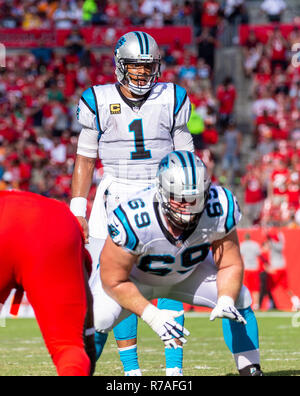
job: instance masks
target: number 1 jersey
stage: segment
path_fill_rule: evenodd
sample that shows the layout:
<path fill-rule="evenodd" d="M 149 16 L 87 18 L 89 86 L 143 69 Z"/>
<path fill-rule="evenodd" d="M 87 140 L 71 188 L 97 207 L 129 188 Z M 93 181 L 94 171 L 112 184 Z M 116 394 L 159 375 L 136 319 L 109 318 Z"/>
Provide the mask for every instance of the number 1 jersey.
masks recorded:
<path fill-rule="evenodd" d="M 138 101 L 129 100 L 122 94 L 119 84 L 111 84 L 94 86 L 86 90 L 80 99 L 77 114 L 79 123 L 90 132 L 94 131 L 97 135 L 97 145 L 99 157 L 104 165 L 104 174 L 110 174 L 118 178 L 134 180 L 138 179 L 149 180 L 154 178 L 161 159 L 176 148 L 176 139 L 178 140 L 177 149 L 188 150 L 193 149 L 191 136 L 186 125 L 190 116 L 190 102 L 185 89 L 173 83 L 158 83 L 152 90 Z M 80 138 L 77 154 L 89 156 L 89 141 L 85 145 L 86 149 L 80 147 Z"/>

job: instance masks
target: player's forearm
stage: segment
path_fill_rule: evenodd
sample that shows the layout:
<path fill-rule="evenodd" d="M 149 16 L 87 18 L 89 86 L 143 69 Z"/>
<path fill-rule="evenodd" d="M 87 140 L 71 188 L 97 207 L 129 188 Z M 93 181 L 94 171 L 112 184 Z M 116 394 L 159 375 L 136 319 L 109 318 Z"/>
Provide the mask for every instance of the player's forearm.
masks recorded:
<path fill-rule="evenodd" d="M 113 286 L 109 285 L 110 281 L 106 282 L 102 277 L 103 287 L 107 294 L 108 294 L 124 308 L 134 313 L 139 316 L 141 316 L 144 310 L 149 303 L 148 299 L 145 299 L 133 282 L 129 281 L 129 280 L 125 282 L 121 282 Z"/>
<path fill-rule="evenodd" d="M 239 296 L 242 285 L 243 279 L 243 265 L 230 265 L 230 266 L 219 268 L 217 275 L 217 283 L 218 297 L 223 296 L 227 296 L 231 297 L 235 302 Z"/>
<path fill-rule="evenodd" d="M 214 258 L 218 268 L 217 279 L 218 296 L 227 296 L 232 297 L 235 302 L 241 290 L 243 280 L 244 268 L 243 262 L 240 251 L 238 237 L 236 229 L 219 241 L 216 241 L 213 245 Z"/>
<path fill-rule="evenodd" d="M 77 155 L 74 168 L 71 187 L 72 193 L 72 198 L 76 197 L 80 197 L 87 198 L 90 190 L 93 178 L 93 174 L 95 166 L 96 159 L 82 156 L 81 155 Z"/>

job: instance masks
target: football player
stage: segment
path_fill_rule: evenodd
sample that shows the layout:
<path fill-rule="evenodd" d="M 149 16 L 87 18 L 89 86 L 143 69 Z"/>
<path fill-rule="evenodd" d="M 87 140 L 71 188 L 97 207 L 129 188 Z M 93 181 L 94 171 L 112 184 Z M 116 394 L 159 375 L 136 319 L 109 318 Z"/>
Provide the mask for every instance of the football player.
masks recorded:
<path fill-rule="evenodd" d="M 79 137 L 76 161 L 73 174 L 71 210 L 78 218 L 85 232 L 88 248 L 93 259 L 93 273 L 90 284 L 93 292 L 100 288 L 99 263 L 99 256 L 107 235 L 107 214 L 131 193 L 146 187 L 154 181 L 157 167 L 162 157 L 175 149 L 193 151 L 193 143 L 187 125 L 190 115 L 190 102 L 185 89 L 175 84 L 157 82 L 160 75 L 160 52 L 156 41 L 147 33 L 137 31 L 128 33 L 121 37 L 116 45 L 114 55 L 117 83 L 90 87 L 84 92 L 78 105 L 78 119 L 83 128 Z M 133 315 L 113 331 L 118 343 L 121 360 L 124 366 L 125 375 L 141 375 L 137 358 L 136 346 L 137 320 Z M 98 187 L 88 224 L 86 218 L 87 199 L 93 177 L 95 162 L 98 154 L 104 168 L 104 175 Z M 175 351 L 167 351 L 166 356 L 167 375 L 182 375 L 182 348 Z M 158 301 L 160 307 L 181 311 L 182 303 L 165 299 Z M 107 335 L 100 333 L 95 335 L 97 352 L 100 356 Z M 183 323 L 182 314 L 178 320 Z"/>
<path fill-rule="evenodd" d="M 155 185 L 131 196 L 128 200 L 118 206 L 109 216 L 108 227 L 110 235 L 106 241 L 100 258 L 103 289 L 96 294 L 95 327 L 97 331 L 107 332 L 132 312 L 142 318 L 158 335 L 167 347 L 177 348 L 173 336 L 185 344 L 188 331 L 174 320 L 179 312 L 165 309 L 159 309 L 150 303 L 151 299 L 161 297 L 176 299 L 191 304 L 212 308 L 210 319 L 223 318 L 223 330 L 225 341 L 235 359 L 240 375 L 261 376 L 258 334 L 256 319 L 251 307 L 251 298 L 248 289 L 242 285 L 243 275 L 243 263 L 240 252 L 236 228 L 241 216 L 237 201 L 230 191 L 222 187 L 212 185 L 206 167 L 200 159 L 187 151 L 174 151 L 163 158 L 159 166 Z"/>
<path fill-rule="evenodd" d="M 33 193 L 14 191 L 0 192 L 0 212 L 1 218 L 0 231 L 1 235 L 0 248 L 1 263 L 0 268 L 0 305 L 4 303 L 13 288 L 17 289 L 11 313 L 16 314 L 25 289 L 29 301 L 33 308 L 48 350 L 60 376 L 87 376 L 93 374 L 95 363 L 94 330 L 92 297 L 88 285 L 88 274 L 91 270 L 91 261 L 88 253 L 85 249 L 82 232 L 76 219 L 65 204 Z"/>

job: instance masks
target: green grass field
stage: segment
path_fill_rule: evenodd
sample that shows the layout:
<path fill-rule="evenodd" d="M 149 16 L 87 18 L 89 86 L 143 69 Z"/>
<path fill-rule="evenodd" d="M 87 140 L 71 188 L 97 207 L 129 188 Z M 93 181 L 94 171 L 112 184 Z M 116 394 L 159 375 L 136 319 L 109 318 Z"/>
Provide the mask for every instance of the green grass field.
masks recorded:
<path fill-rule="evenodd" d="M 34 319 L 7 319 L 4 327 L 0 327 L 0 376 L 50 376 L 57 374 L 44 345 L 38 326 Z M 207 316 L 195 316 L 187 314 L 185 325 L 191 332 L 184 350 L 184 375 L 189 376 L 214 376 L 237 375 L 237 373 L 233 359 L 226 347 L 223 340 L 221 325 L 221 321 L 210 322 Z M 292 313 L 275 312 L 267 314 L 258 313 L 257 317 L 260 333 L 261 363 L 266 376 L 300 376 L 300 327 L 292 327 Z M 140 366 L 144 376 L 165 376 L 165 370 L 163 346 L 159 339 L 146 324 L 140 321 L 139 328 L 139 340 L 138 345 Z M 102 356 L 97 364 L 95 376 L 122 376 L 123 374 L 115 342 L 111 333 Z"/>

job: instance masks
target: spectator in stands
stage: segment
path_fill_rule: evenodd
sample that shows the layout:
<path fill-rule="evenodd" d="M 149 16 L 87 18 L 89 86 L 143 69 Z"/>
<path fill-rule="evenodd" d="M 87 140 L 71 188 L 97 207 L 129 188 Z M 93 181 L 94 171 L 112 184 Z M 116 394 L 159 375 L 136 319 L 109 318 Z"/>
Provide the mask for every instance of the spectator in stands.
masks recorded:
<path fill-rule="evenodd" d="M 233 116 L 235 103 L 237 94 L 232 78 L 228 76 L 224 79 L 222 84 L 217 87 L 216 97 L 218 101 L 219 124 L 220 128 L 220 131 L 222 134 L 227 127 Z"/>
<path fill-rule="evenodd" d="M 183 79 L 191 80 L 195 80 L 197 76 L 197 70 L 196 66 L 192 64 L 192 57 L 190 53 L 186 52 L 184 55 L 183 62 L 183 64 L 179 66 L 178 71 L 178 76 L 180 80 L 185 80 Z"/>
<path fill-rule="evenodd" d="M 244 0 L 226 0 L 224 8 L 224 16 L 226 20 L 227 20 L 229 24 L 231 40 L 232 44 L 239 44 L 239 33 L 238 28 L 241 23 L 247 24 L 249 21 L 248 15 Z"/>
<path fill-rule="evenodd" d="M 269 115 L 270 114 L 275 114 L 278 108 L 278 105 L 272 96 L 271 90 L 267 87 L 263 87 L 260 92 L 261 92 L 260 97 L 256 98 L 256 99 L 253 103 L 252 108 L 253 116 L 256 118 L 264 114 L 264 111 L 267 111 Z"/>
<path fill-rule="evenodd" d="M 241 242 L 240 246 L 244 264 L 244 284 L 249 290 L 251 294 L 253 300 L 252 305 L 253 310 L 258 310 L 259 308 L 260 279 L 260 261 L 261 251 L 259 243 L 251 239 L 251 235 L 246 232 L 244 241 Z"/>
<path fill-rule="evenodd" d="M 270 36 L 268 41 L 266 45 L 266 50 L 271 61 L 272 72 L 273 71 L 278 64 L 284 70 L 287 66 L 287 52 L 289 48 L 288 45 L 288 41 L 284 37 L 281 32 L 280 27 L 276 26 Z"/>
<path fill-rule="evenodd" d="M 205 118 L 205 124 L 204 122 L 205 127 L 202 136 L 203 142 L 205 147 L 209 147 L 214 145 L 218 143 L 219 139 L 218 131 L 216 127 L 216 120 L 214 116 L 207 115 Z"/>
<path fill-rule="evenodd" d="M 263 47 L 262 43 L 258 40 L 255 31 L 252 29 L 250 29 L 249 34 L 245 43 L 243 47 L 242 46 L 243 56 L 243 63 L 245 75 L 250 78 L 257 69 L 259 65 L 259 61 L 261 60 Z"/>
<path fill-rule="evenodd" d="M 190 132 L 193 138 L 194 147 L 196 154 L 201 150 L 203 149 L 203 141 L 202 134 L 204 130 L 204 123 L 202 117 L 197 113 L 195 104 L 193 103 L 192 102 L 191 107 L 192 107 L 189 121 L 187 125 Z"/>
<path fill-rule="evenodd" d="M 248 165 L 246 169 L 246 174 L 242 177 L 241 182 L 244 189 L 244 209 L 246 217 L 250 222 L 250 225 L 257 225 L 260 223 L 261 213 L 263 205 L 264 199 L 266 195 L 264 179 L 259 168 L 254 165 Z"/>
<path fill-rule="evenodd" d="M 153 13 L 152 12 L 151 16 L 147 16 L 144 23 L 145 27 L 152 28 L 160 28 L 164 26 L 164 19 L 163 12 L 158 8 L 154 8 Z"/>
<path fill-rule="evenodd" d="M 208 64 L 206 64 L 204 59 L 203 58 L 199 58 L 197 62 L 197 76 L 196 76 L 199 82 L 199 87 L 202 89 L 206 89 L 211 87 L 211 70 Z"/>
<path fill-rule="evenodd" d="M 240 159 L 242 139 L 242 134 L 237 128 L 234 120 L 232 118 L 229 122 L 224 134 L 223 140 L 222 161 L 222 183 L 225 183 L 229 185 L 239 185 L 240 167 Z"/>
<path fill-rule="evenodd" d="M 53 15 L 53 21 L 54 19 L 56 29 L 71 29 L 73 26 L 74 15 L 71 9 L 69 2 L 65 1 L 62 1 L 56 10 Z"/>
<path fill-rule="evenodd" d="M 3 4 L 1 5 L 0 16 L 0 21 L 1 27 L 6 28 L 14 28 L 18 27 L 20 20 L 17 16 L 13 14 L 12 5 L 7 4 Z"/>
<path fill-rule="evenodd" d="M 220 22 L 221 11 L 221 7 L 219 1 L 217 0 L 205 0 L 203 1 L 201 13 L 202 11 L 201 20 L 201 28 L 208 28 L 210 33 L 214 37 L 218 36 L 217 35 L 218 26 Z"/>
<path fill-rule="evenodd" d="M 261 5 L 260 8 L 262 11 L 266 16 L 268 20 L 268 22 L 281 22 L 282 17 L 286 8 L 286 4 L 285 0 L 264 0 Z"/>
<path fill-rule="evenodd" d="M 120 13 L 119 6 L 120 6 L 116 0 L 107 0 L 104 10 L 104 12 L 106 15 L 110 25 L 115 26 L 118 24 L 118 20 L 120 17 Z"/>
<path fill-rule="evenodd" d="M 76 55 L 79 57 L 81 56 L 83 51 L 85 47 L 85 42 L 84 37 L 80 31 L 80 29 L 78 26 L 74 26 L 68 35 L 65 41 L 65 46 L 71 55 Z"/>
<path fill-rule="evenodd" d="M 198 52 L 198 58 L 202 58 L 204 59 L 206 64 L 208 64 L 212 72 L 214 71 L 215 57 L 215 49 L 217 45 L 217 40 L 210 32 L 210 28 L 208 27 L 203 27 L 202 32 L 195 38 L 195 42 L 197 46 Z"/>
<path fill-rule="evenodd" d="M 98 11 L 98 6 L 96 1 L 94 0 L 84 0 L 83 6 L 82 9 L 82 15 L 83 23 L 86 27 L 87 26 L 93 23 L 92 22 L 94 15 L 96 15 Z"/>
<path fill-rule="evenodd" d="M 221 168 L 222 166 L 222 178 L 219 179 L 222 184 L 235 185 L 239 184 L 240 168 L 240 159 L 242 138 L 242 134 L 237 128 L 234 120 L 232 118 L 228 124 L 223 137 L 223 144 L 221 157 L 222 161 Z"/>

